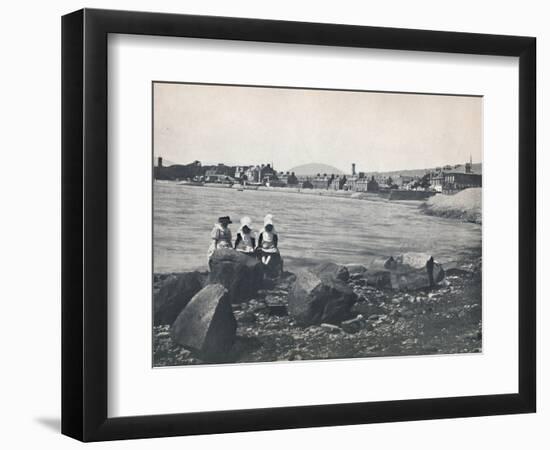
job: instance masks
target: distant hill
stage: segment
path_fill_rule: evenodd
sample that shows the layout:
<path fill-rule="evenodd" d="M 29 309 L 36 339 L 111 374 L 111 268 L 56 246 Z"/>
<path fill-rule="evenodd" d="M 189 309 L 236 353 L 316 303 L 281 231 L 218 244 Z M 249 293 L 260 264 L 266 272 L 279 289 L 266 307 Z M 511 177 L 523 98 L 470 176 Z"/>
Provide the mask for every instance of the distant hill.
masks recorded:
<path fill-rule="evenodd" d="M 342 171 L 332 166 L 324 164 L 310 163 L 312 164 L 306 164 L 294 167 L 295 168 L 290 169 L 290 172 L 294 172 L 296 176 L 314 176 L 318 174 L 329 174 L 342 175 L 343 173 Z"/>

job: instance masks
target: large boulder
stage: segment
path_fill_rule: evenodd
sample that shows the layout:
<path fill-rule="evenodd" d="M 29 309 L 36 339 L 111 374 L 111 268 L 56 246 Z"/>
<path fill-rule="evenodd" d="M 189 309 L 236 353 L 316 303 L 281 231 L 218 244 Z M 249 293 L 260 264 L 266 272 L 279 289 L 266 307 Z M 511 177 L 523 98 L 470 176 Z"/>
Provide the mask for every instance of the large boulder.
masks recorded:
<path fill-rule="evenodd" d="M 350 275 L 347 267 L 330 262 L 325 262 L 317 265 L 309 269 L 314 273 L 322 277 L 328 277 L 337 280 L 345 282 L 349 280 Z"/>
<path fill-rule="evenodd" d="M 364 266 L 360 264 L 348 264 L 345 266 L 348 271 L 350 277 L 357 277 L 362 276 L 367 272 L 367 268 Z"/>
<path fill-rule="evenodd" d="M 208 279 L 208 284 L 220 284 L 228 290 L 229 297 L 233 303 L 239 303 L 254 296 L 262 286 L 263 280 L 263 264 L 256 258 L 231 249 L 218 249 L 212 254 L 210 262 L 210 273 Z"/>
<path fill-rule="evenodd" d="M 369 270 L 364 274 L 364 278 L 366 278 L 368 285 L 375 287 L 379 289 L 392 289 L 392 275 L 390 271 L 385 270 L 381 270 L 373 271 Z"/>
<path fill-rule="evenodd" d="M 171 328 L 171 336 L 173 341 L 195 352 L 200 359 L 211 362 L 224 362 L 228 360 L 230 352 L 235 341 L 237 324 L 233 313 L 227 289 L 219 284 L 212 284 L 205 287 L 194 296 L 187 306 L 179 315 Z"/>
<path fill-rule="evenodd" d="M 341 266 L 332 265 L 332 266 L 323 265 L 310 269 L 303 269 L 296 272 L 296 280 L 289 293 L 288 300 L 289 304 L 288 309 L 290 314 L 298 324 L 304 326 L 323 323 L 339 323 L 353 316 L 351 309 L 357 299 L 356 293 L 340 278 L 346 278 L 347 270 L 343 271 Z"/>
<path fill-rule="evenodd" d="M 412 290 L 429 288 L 434 286 L 441 282 L 445 276 L 445 272 L 441 264 L 434 260 L 431 255 L 423 253 L 407 253 L 389 258 L 385 263 L 385 267 L 391 272 L 391 284 L 393 289 L 406 290 Z"/>
<path fill-rule="evenodd" d="M 165 282 L 154 296 L 154 321 L 155 325 L 171 325 L 176 319 L 180 313 L 187 305 L 194 295 L 203 288 L 206 279 L 205 275 L 198 272 L 188 272 L 179 274 Z"/>

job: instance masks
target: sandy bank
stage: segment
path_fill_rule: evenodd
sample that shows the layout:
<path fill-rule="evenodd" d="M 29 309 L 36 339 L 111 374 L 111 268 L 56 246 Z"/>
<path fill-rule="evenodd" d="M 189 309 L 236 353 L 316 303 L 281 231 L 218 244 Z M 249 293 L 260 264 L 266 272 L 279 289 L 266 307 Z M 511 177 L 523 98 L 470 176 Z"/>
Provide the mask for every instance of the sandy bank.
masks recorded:
<path fill-rule="evenodd" d="M 424 213 L 431 215 L 442 217 L 452 218 L 474 223 L 481 224 L 482 220 L 482 192 L 481 188 L 469 188 L 452 195 L 445 195 L 441 194 L 431 198 L 420 206 Z"/>

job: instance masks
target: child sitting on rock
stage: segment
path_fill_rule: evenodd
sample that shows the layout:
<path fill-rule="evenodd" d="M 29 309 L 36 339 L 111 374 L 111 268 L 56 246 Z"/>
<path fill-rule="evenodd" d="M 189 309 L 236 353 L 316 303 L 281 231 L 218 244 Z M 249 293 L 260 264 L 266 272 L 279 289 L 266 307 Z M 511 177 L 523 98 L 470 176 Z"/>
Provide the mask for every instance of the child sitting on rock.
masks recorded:
<path fill-rule="evenodd" d="M 218 222 L 214 226 L 211 233 L 211 237 L 212 241 L 207 254 L 208 264 L 210 268 L 210 261 L 211 257 L 215 250 L 222 248 L 232 248 L 232 235 L 228 225 L 232 223 L 229 216 L 223 216 L 218 218 Z"/>
<path fill-rule="evenodd" d="M 246 217 L 241 218 L 241 226 L 238 231 L 234 247 L 237 251 L 251 256 L 255 254 L 255 250 L 256 244 L 254 234 L 252 228 L 251 218 L 244 216 Z"/>
<path fill-rule="evenodd" d="M 273 217 L 271 214 L 267 214 L 264 219 L 264 226 L 258 237 L 258 243 L 257 250 L 262 263 L 267 266 L 271 274 L 276 276 L 282 273 L 282 260 L 279 253 L 278 244 L 278 235 L 274 228 Z"/>

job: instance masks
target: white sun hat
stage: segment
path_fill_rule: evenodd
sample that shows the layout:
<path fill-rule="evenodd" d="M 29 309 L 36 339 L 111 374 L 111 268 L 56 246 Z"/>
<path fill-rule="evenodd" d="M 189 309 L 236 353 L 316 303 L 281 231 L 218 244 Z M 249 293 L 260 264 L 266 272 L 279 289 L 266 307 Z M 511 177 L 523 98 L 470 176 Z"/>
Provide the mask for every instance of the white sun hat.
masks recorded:
<path fill-rule="evenodd" d="M 245 226 L 249 227 L 247 228 L 252 228 L 252 222 L 250 218 L 251 217 L 245 216 L 240 219 L 241 228 Z"/>
<path fill-rule="evenodd" d="M 264 218 L 264 227 L 268 225 L 273 225 L 273 215 L 271 214 L 267 214 Z"/>

